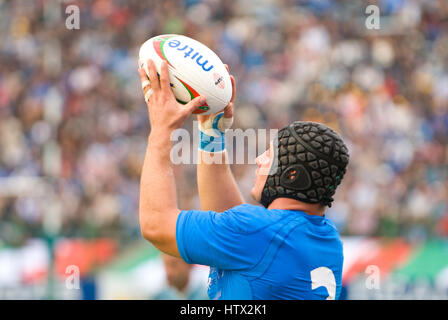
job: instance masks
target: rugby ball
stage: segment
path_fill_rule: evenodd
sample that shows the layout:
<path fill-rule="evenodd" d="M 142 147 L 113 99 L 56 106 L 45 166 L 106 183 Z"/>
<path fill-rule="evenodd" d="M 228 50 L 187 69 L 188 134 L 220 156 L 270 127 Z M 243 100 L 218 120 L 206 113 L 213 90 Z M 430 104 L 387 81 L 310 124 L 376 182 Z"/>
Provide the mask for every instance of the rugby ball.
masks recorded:
<path fill-rule="evenodd" d="M 232 86 L 229 73 L 220 59 L 211 49 L 199 42 L 186 36 L 171 34 L 166 35 L 160 35 L 152 38 L 143 43 L 139 51 L 139 65 L 148 75 L 147 59 L 152 59 L 159 75 L 162 61 L 166 61 L 168 65 L 170 84 L 176 100 L 181 104 L 185 104 L 201 94 L 207 97 L 206 103 L 192 113 L 204 115 L 213 114 L 222 111 L 229 102 L 232 96 Z"/>

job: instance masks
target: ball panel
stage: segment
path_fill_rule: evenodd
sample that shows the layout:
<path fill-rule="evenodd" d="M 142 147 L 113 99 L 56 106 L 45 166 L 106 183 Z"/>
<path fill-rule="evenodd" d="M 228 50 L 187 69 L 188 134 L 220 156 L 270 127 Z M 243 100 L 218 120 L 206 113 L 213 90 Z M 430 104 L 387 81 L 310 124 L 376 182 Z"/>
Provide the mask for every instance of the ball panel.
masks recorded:
<path fill-rule="evenodd" d="M 186 81 L 199 92 L 204 94 L 213 95 L 216 100 L 221 101 L 225 106 L 229 102 L 232 95 L 232 87 L 230 77 L 224 65 L 218 56 L 214 52 L 204 45 L 197 41 L 184 36 L 171 37 L 165 46 L 165 54 L 168 60 L 172 62 L 174 66 L 181 76 Z"/>
<path fill-rule="evenodd" d="M 224 65 L 217 55 L 207 47 L 194 39 L 179 35 L 161 35 L 148 40 L 141 46 L 139 54 L 140 65 L 144 67 L 148 74 L 146 62 L 149 58 L 154 61 L 156 68 L 159 73 L 162 61 L 167 61 L 169 68 L 170 80 L 173 92 L 177 100 L 181 103 L 187 103 L 199 95 L 205 95 L 208 103 L 193 113 L 211 114 L 221 111 L 230 101 L 232 94 L 232 89 L 230 77 Z"/>

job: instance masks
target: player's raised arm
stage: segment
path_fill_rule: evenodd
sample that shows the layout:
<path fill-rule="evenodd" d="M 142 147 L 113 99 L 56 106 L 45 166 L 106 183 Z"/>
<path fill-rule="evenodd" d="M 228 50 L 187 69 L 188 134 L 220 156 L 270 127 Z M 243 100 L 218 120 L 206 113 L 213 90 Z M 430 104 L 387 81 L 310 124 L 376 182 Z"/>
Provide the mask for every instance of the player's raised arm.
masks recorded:
<path fill-rule="evenodd" d="M 181 127 L 188 116 L 201 105 L 205 103 L 205 97 L 199 96 L 184 106 L 177 102 L 170 88 L 167 63 L 163 62 L 161 67 L 160 82 L 153 62 L 148 60 L 149 81 L 143 68 L 139 70 L 141 80 L 148 108 L 151 128 L 141 176 L 140 189 L 139 215 L 141 231 L 144 238 L 151 242 L 160 250 L 171 255 L 180 256 L 178 250 L 176 242 L 176 222 L 180 211 L 177 207 L 177 202 L 175 182 L 170 155 L 171 146 L 170 135 L 176 129 Z"/>
<path fill-rule="evenodd" d="M 197 173 L 198 189 L 200 200 L 202 210 L 211 210 L 221 212 L 243 203 L 243 198 L 236 183 L 227 160 L 227 153 L 225 147 L 225 131 L 232 125 L 233 119 L 233 105 L 235 94 L 235 78 L 231 76 L 233 94 L 230 102 L 226 107 L 223 112 L 210 116 L 198 116 L 200 137 L 198 154 L 199 162 L 197 166 Z"/>

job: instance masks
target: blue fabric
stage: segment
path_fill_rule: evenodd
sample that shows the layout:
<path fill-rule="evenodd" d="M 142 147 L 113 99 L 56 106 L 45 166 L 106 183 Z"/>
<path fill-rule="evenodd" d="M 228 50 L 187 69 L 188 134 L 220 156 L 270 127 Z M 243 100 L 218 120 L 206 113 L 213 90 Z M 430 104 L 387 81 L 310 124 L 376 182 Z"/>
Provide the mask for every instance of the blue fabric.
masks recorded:
<path fill-rule="evenodd" d="M 218 129 L 218 124 L 219 120 L 223 117 L 224 113 L 223 112 L 215 116 L 212 124 L 212 128 L 214 132 L 217 136 L 212 136 L 208 135 L 200 130 L 199 129 L 199 134 L 200 142 L 198 146 L 200 150 L 213 153 L 222 152 L 225 148 L 225 134 Z"/>
<path fill-rule="evenodd" d="M 221 152 L 225 149 L 225 137 L 223 133 L 220 133 L 219 136 L 215 137 L 214 136 L 210 136 L 201 131 L 199 131 L 199 135 L 200 139 L 199 148 L 200 150 L 212 153 Z"/>
<path fill-rule="evenodd" d="M 327 271 L 334 276 L 336 299 L 339 295 L 341 290 L 343 256 L 342 243 L 334 224 L 325 217 L 312 216 L 300 211 L 273 209 L 269 210 L 264 207 L 244 204 L 220 213 L 209 211 L 181 211 L 177 220 L 176 233 L 177 244 L 181 257 L 188 263 L 207 265 L 211 267 L 208 292 L 211 299 L 327 299 L 330 293 L 322 284 L 331 283 L 331 276 L 327 276 Z M 314 274 L 315 288 L 312 289 L 311 270 L 323 271 L 324 281 Z"/>

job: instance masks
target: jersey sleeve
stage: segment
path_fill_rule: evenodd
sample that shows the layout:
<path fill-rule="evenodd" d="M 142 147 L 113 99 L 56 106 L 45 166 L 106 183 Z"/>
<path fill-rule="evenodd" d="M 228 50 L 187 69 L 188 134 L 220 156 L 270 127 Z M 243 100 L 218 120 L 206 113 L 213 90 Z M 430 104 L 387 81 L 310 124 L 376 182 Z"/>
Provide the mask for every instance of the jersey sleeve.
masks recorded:
<path fill-rule="evenodd" d="M 178 249 L 182 258 L 188 263 L 206 265 L 224 270 L 242 270 L 250 268 L 259 260 L 260 248 L 264 241 L 262 232 L 263 226 L 252 222 L 252 214 L 249 207 L 238 206 L 221 213 L 210 211 L 199 211 L 195 210 L 187 211 L 181 211 L 178 218 L 176 228 L 176 238 Z"/>

